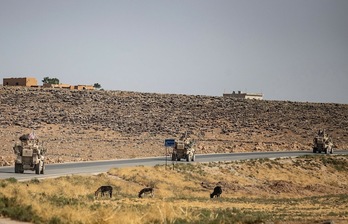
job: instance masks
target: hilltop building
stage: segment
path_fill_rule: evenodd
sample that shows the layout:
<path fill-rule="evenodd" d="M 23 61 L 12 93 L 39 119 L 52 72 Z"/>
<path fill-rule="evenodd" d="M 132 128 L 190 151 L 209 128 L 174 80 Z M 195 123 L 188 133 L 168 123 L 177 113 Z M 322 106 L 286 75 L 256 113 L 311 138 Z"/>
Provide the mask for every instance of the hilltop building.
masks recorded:
<path fill-rule="evenodd" d="M 43 86 L 45 88 L 54 88 L 69 89 L 73 89 L 73 86 L 72 86 L 68 84 L 58 84 L 44 83 Z"/>
<path fill-rule="evenodd" d="M 3 78 L 3 86 L 17 86 L 32 87 L 36 87 L 38 86 L 37 81 L 37 79 L 32 77 L 24 77 L 20 78 Z"/>
<path fill-rule="evenodd" d="M 44 83 L 43 86 L 45 88 L 59 88 L 63 89 L 78 90 L 94 90 L 94 87 L 91 85 L 78 85 L 62 84 L 56 84 Z"/>
<path fill-rule="evenodd" d="M 234 91 L 231 93 L 225 93 L 224 92 L 223 97 L 232 97 L 242 99 L 251 99 L 262 100 L 263 98 L 263 94 L 261 93 L 244 93 L 240 91 L 236 92 Z"/>
<path fill-rule="evenodd" d="M 76 85 L 72 87 L 74 88 L 72 89 L 81 90 L 94 90 L 94 87 L 91 85 Z"/>
<path fill-rule="evenodd" d="M 45 83 L 41 86 L 38 86 L 36 78 L 28 77 L 25 77 L 21 78 L 3 78 L 3 86 L 15 86 L 32 87 L 36 87 L 53 88 L 57 88 L 73 90 L 94 90 L 94 87 L 91 85 L 80 85 L 60 84 L 55 84 Z"/>

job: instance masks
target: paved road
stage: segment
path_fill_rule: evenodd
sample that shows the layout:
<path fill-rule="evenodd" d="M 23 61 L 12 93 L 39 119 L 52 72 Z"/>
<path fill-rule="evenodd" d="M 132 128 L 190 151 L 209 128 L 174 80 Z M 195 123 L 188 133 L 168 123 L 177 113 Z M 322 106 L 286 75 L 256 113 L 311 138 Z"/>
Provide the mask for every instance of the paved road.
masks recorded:
<path fill-rule="evenodd" d="M 14 173 L 14 167 L 0 167 L 0 179 L 4 179 L 12 177 L 16 178 L 18 180 L 29 180 L 33 178 L 46 178 L 74 174 L 92 174 L 105 172 L 112 168 L 119 167 L 127 167 L 143 165 L 144 166 L 153 166 L 159 164 L 166 164 L 166 158 L 167 157 L 155 157 L 151 158 L 145 158 L 131 159 L 115 160 L 101 161 L 85 162 L 54 164 L 50 164 L 46 166 L 45 175 L 36 175 L 34 171 L 26 171 L 22 174 Z M 296 157 L 309 154 L 314 155 L 311 151 L 285 151 L 281 152 L 263 152 L 241 153 L 212 154 L 202 154 L 196 155 L 196 162 L 230 161 L 251 159 L 264 158 Z M 348 154 L 348 150 L 335 151 L 335 154 Z M 173 164 L 169 156 L 168 159 L 167 164 L 171 165 Z M 187 163 L 186 161 L 174 162 L 176 163 Z"/>

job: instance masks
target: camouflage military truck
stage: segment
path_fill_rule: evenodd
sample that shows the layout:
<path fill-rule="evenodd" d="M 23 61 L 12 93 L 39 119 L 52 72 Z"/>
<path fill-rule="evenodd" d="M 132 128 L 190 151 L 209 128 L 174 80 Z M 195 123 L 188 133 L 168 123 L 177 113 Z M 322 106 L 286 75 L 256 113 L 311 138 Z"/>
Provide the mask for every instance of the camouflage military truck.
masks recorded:
<path fill-rule="evenodd" d="M 172 157 L 172 161 L 176 161 L 175 160 L 179 161 L 182 159 L 186 159 L 187 162 L 194 161 L 195 161 L 195 149 L 193 148 L 194 142 L 195 141 L 191 140 L 186 139 L 186 140 L 175 141 L 175 144 L 173 148 Z"/>
<path fill-rule="evenodd" d="M 46 151 L 43 147 L 42 142 L 40 145 L 39 139 L 34 138 L 31 134 L 27 135 L 23 135 L 18 139 L 20 139 L 20 143 L 16 143 L 13 148 L 14 152 L 17 156 L 15 160 L 15 173 L 24 173 L 25 170 L 28 170 L 35 171 L 36 174 L 44 174 L 45 170 L 44 155 Z"/>
<path fill-rule="evenodd" d="M 330 153 L 331 155 L 333 152 L 333 143 L 331 137 L 330 137 L 326 134 L 324 130 L 323 131 L 319 130 L 316 136 L 314 137 L 313 142 L 313 153 L 318 153 L 325 152 L 326 154 Z"/>

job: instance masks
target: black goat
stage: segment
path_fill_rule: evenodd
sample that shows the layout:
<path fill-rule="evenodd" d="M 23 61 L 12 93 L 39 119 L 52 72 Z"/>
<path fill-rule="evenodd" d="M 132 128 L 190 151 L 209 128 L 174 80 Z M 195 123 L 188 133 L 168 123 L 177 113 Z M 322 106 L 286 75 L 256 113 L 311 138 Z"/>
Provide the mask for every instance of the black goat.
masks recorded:
<path fill-rule="evenodd" d="M 216 186 L 214 189 L 213 193 L 210 194 L 210 198 L 219 197 L 220 197 L 221 193 L 222 195 L 222 190 L 221 186 Z"/>

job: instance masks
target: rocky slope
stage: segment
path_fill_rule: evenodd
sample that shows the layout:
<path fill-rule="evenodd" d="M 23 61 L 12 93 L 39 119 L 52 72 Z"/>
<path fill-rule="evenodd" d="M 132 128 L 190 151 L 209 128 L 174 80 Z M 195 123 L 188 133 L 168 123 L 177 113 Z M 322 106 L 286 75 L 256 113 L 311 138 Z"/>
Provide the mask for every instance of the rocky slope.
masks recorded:
<path fill-rule="evenodd" d="M 59 89 L 45 89 L 6 87 L 0 86 L 0 93 L 0 147 L 2 158 L 2 165 L 10 165 L 14 158 L 12 147 L 22 133 L 28 133 L 32 131 L 44 142 L 45 146 L 49 150 L 47 156 L 49 162 L 57 162 L 154 156 L 165 155 L 165 149 L 163 143 L 165 138 L 179 138 L 185 131 L 196 140 L 197 153 L 216 153 L 221 152 L 287 150 L 310 150 L 313 136 L 318 129 L 325 129 L 332 136 L 337 147 L 341 149 L 348 149 L 348 105 L 342 104 L 304 103 L 284 101 L 264 101 L 244 100 L 222 97 L 166 94 L 142 93 L 118 91 L 75 91 Z"/>

